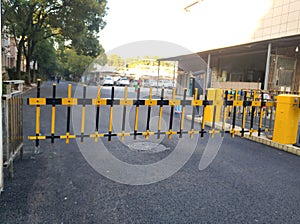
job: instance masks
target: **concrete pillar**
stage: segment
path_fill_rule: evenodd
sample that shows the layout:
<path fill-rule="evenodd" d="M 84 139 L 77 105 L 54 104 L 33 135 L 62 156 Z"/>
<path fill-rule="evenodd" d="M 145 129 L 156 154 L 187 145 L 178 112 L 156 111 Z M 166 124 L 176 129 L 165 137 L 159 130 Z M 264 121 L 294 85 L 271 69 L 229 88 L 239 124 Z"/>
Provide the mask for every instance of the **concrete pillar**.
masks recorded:
<path fill-rule="evenodd" d="M 268 85 L 269 71 L 270 63 L 271 47 L 271 43 L 269 43 L 268 46 L 267 58 L 266 65 L 265 73 L 264 86 L 264 90 L 267 90 L 268 89 Z"/>

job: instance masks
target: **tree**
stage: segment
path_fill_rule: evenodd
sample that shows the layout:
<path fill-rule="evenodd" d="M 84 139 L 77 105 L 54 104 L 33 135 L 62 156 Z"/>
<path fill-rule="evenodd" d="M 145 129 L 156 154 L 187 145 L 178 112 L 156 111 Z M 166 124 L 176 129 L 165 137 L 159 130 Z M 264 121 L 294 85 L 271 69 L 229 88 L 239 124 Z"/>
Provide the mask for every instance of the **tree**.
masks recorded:
<path fill-rule="evenodd" d="M 38 64 L 38 68 L 39 72 L 49 77 L 55 74 L 57 69 L 57 56 L 53 41 L 52 39 L 45 39 L 37 44 L 37 45 L 34 52 L 33 53 L 33 61 Z M 35 80 L 35 77 L 33 77 L 33 80 Z"/>
<path fill-rule="evenodd" d="M 28 82 L 30 82 L 30 63 L 32 60 L 34 50 L 39 42 L 55 36 L 67 40 L 74 41 L 78 53 L 86 53 L 84 54 L 95 56 L 103 50 L 100 44 L 96 44 L 97 33 L 106 25 L 103 18 L 106 14 L 106 0 L 50 0 L 33 0 L 29 1 L 25 0 L 9 0 L 2 2 L 2 14 L 5 15 L 5 20 L 1 20 L 9 33 L 14 36 L 18 48 L 17 65 L 17 72 L 20 77 L 20 69 L 22 53 L 24 53 L 26 60 L 26 70 L 28 77 Z M 83 40 L 89 40 L 90 47 L 83 48 L 81 45 L 77 44 L 79 36 Z M 90 51 L 93 47 L 94 51 Z"/>
<path fill-rule="evenodd" d="M 89 56 L 82 55 L 78 55 L 75 50 L 71 49 L 67 49 L 64 53 L 64 58 L 65 56 L 64 63 L 64 70 L 65 68 L 68 72 L 68 73 L 73 75 L 73 77 L 75 80 L 79 80 L 81 75 L 83 74 L 93 60 L 93 58 Z"/>

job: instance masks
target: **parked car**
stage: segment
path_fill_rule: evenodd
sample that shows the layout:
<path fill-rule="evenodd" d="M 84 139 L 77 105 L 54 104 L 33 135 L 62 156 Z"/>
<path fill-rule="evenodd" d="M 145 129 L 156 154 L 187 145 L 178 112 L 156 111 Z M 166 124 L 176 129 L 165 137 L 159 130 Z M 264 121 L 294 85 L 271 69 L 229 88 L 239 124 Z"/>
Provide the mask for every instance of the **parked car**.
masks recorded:
<path fill-rule="evenodd" d="M 164 88 L 172 89 L 172 88 L 176 86 L 174 85 L 173 87 L 173 82 L 170 80 L 163 80 L 163 84 Z"/>
<path fill-rule="evenodd" d="M 113 86 L 114 84 L 113 78 L 108 76 L 104 78 L 103 82 L 103 86 Z"/>
<path fill-rule="evenodd" d="M 157 87 L 157 81 L 155 80 L 150 80 L 149 83 L 149 88 L 150 86 L 154 88 Z"/>
<path fill-rule="evenodd" d="M 121 78 L 117 80 L 116 83 L 117 86 L 129 86 L 129 80 L 126 78 Z"/>

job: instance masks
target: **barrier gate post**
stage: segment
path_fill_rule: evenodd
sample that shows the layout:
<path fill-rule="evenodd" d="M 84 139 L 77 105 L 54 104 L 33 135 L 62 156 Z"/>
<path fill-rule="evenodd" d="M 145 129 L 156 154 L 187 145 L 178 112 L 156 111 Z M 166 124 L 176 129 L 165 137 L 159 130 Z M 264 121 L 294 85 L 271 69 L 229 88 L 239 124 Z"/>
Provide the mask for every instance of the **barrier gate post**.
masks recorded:
<path fill-rule="evenodd" d="M 300 95 L 295 95 L 283 94 L 277 96 L 277 102 L 275 120 L 274 128 L 273 141 L 282 144 L 295 144 L 297 140 L 298 123 L 299 117 L 299 107 Z"/>

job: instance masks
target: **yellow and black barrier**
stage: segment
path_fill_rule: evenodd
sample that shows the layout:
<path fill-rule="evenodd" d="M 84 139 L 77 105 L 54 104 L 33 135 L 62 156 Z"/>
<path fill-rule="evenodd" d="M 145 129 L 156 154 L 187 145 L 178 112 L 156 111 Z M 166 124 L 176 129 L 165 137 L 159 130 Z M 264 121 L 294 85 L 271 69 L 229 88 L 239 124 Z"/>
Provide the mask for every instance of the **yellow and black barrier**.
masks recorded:
<path fill-rule="evenodd" d="M 37 89 L 37 98 L 28 98 L 28 105 L 36 106 L 36 127 L 35 136 L 28 136 L 29 140 L 35 140 L 37 148 L 40 140 L 51 139 L 52 144 L 57 139 L 65 139 L 67 144 L 73 139 L 78 138 L 82 142 L 87 138 L 94 138 L 95 142 L 100 138 L 107 138 L 110 142 L 113 136 L 121 137 L 122 141 L 126 137 L 133 136 L 134 140 L 139 136 L 144 136 L 147 140 L 151 136 L 155 135 L 159 138 L 164 135 L 171 139 L 173 135 L 178 135 L 180 139 L 184 134 L 188 135 L 192 138 L 195 134 L 199 134 L 203 138 L 206 133 L 213 137 L 218 133 L 223 137 L 225 133 L 230 133 L 233 138 L 238 132 L 243 136 L 247 131 L 251 136 L 255 131 L 259 135 L 264 131 L 271 131 L 273 120 L 271 115 L 272 110 L 275 106 L 275 102 L 253 101 L 248 99 L 249 92 L 245 91 L 225 91 L 207 99 L 207 97 L 203 100 L 198 99 L 198 91 L 196 88 L 192 99 L 187 99 L 187 89 L 184 90 L 183 99 L 176 99 L 175 96 L 176 89 L 173 90 L 171 99 L 166 99 L 164 89 L 161 90 L 160 99 L 152 99 L 152 88 L 149 89 L 149 99 L 140 99 L 140 88 L 137 89 L 137 95 L 136 99 L 128 99 L 128 87 L 124 88 L 124 97 L 121 99 L 115 99 L 114 87 L 111 88 L 111 98 L 101 98 L 101 88 L 99 85 L 96 98 L 86 98 L 86 86 L 83 87 L 83 94 L 82 98 L 72 98 L 72 85 L 68 84 L 68 93 L 67 98 L 56 98 L 56 85 L 53 83 L 52 98 L 44 98 L 40 97 L 41 83 L 39 79 Z M 51 133 L 48 135 L 41 135 L 40 126 L 41 106 L 51 106 L 52 110 L 51 121 Z M 66 133 L 62 135 L 55 134 L 55 121 L 57 116 L 56 109 L 57 106 L 66 106 L 67 112 L 66 129 Z M 95 132 L 91 133 L 86 133 L 85 129 L 86 107 L 90 105 L 96 107 L 95 128 Z M 71 133 L 71 111 L 74 106 L 81 106 L 81 124 L 80 133 Z M 113 112 L 115 106 L 123 106 L 123 117 L 117 119 L 122 119 L 121 133 L 113 133 Z M 125 132 L 126 114 L 126 106 L 135 106 L 135 111 L 134 128 L 133 132 Z M 100 109 L 104 106 L 109 106 L 109 124 L 108 131 L 104 133 L 100 133 Z M 151 112 L 152 107 L 159 107 L 157 131 L 150 130 Z M 163 107 L 170 107 L 169 121 L 167 130 L 162 130 Z M 179 121 L 179 130 L 174 130 L 174 108 L 181 105 L 182 109 Z M 191 125 L 189 130 L 185 130 L 184 126 L 187 106 L 192 107 Z M 198 129 L 194 124 L 197 117 L 197 112 L 196 107 L 202 107 L 202 120 Z M 146 117 L 146 126 L 144 131 L 139 126 L 139 117 Z M 146 116 L 141 116 L 140 111 L 140 106 L 147 106 L 147 111 Z M 237 122 L 239 122 L 239 114 L 241 114 L 241 129 L 236 129 Z M 217 131 L 216 122 L 222 122 L 221 129 Z M 208 130 L 207 122 L 213 123 Z M 230 128 L 226 129 L 226 124 L 230 124 Z M 266 125 L 269 116 L 269 126 Z M 257 129 L 253 128 L 257 125 Z M 248 128 L 246 127 L 247 122 Z"/>

